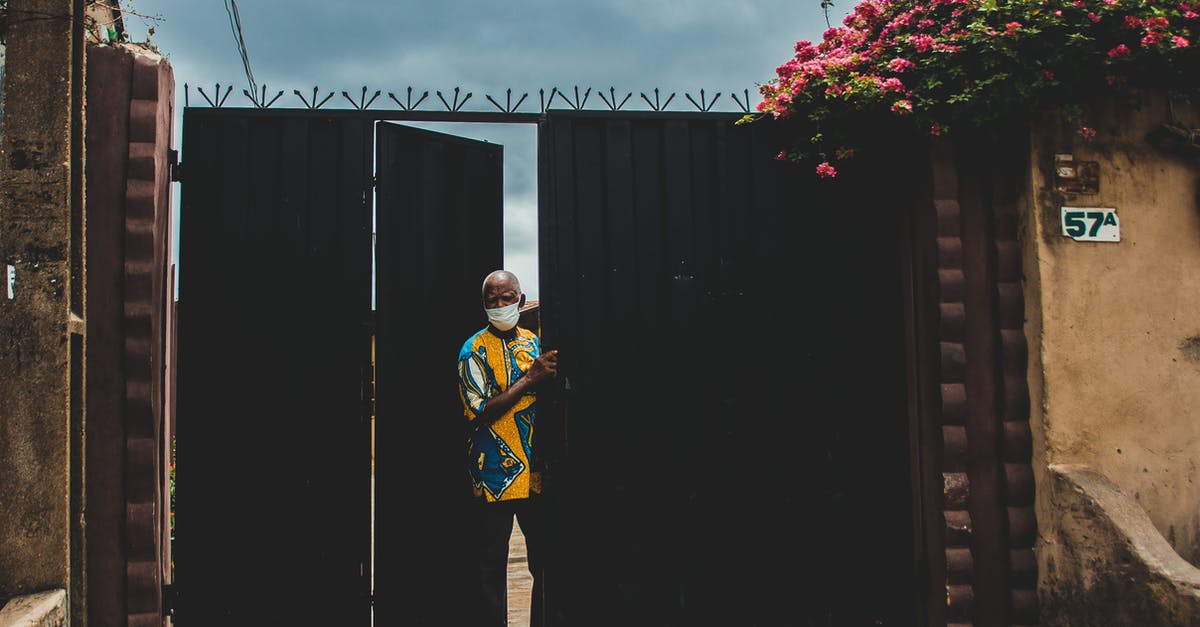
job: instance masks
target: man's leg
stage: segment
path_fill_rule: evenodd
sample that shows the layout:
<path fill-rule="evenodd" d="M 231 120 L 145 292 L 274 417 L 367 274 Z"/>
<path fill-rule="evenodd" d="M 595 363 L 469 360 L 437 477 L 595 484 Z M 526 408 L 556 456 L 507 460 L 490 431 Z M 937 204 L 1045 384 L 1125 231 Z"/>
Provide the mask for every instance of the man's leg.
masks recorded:
<path fill-rule="evenodd" d="M 546 539 L 544 506 L 537 496 L 529 500 L 519 501 L 516 506 L 516 517 L 525 538 L 528 568 L 533 580 L 531 594 L 530 627 L 542 627 L 544 623 L 542 582 L 545 565 L 544 555 Z"/>
<path fill-rule="evenodd" d="M 512 508 L 505 503 L 478 503 L 480 537 L 478 539 L 478 562 L 485 617 L 481 626 L 492 627 L 505 627 L 507 623 L 507 562 L 514 515 Z"/>

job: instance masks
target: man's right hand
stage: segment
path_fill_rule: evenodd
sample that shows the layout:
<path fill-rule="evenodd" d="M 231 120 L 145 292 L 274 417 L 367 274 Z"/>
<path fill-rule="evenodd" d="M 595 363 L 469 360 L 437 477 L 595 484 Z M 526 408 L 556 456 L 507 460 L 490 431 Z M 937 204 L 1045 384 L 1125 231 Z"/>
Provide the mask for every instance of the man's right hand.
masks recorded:
<path fill-rule="evenodd" d="M 557 378 L 558 350 L 556 349 L 541 353 L 535 360 L 526 375 L 530 380 L 531 384 L 539 383 L 547 379 Z"/>

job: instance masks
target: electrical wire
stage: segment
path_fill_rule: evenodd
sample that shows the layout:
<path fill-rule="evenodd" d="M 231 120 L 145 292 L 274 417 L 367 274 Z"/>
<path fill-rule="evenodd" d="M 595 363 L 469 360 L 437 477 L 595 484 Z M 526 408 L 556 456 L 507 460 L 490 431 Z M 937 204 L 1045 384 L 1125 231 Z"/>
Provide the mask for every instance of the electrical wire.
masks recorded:
<path fill-rule="evenodd" d="M 236 0 L 224 0 L 225 8 L 230 21 L 231 28 L 242 60 L 252 99 L 257 99 L 258 88 L 253 74 L 246 46 Z"/>

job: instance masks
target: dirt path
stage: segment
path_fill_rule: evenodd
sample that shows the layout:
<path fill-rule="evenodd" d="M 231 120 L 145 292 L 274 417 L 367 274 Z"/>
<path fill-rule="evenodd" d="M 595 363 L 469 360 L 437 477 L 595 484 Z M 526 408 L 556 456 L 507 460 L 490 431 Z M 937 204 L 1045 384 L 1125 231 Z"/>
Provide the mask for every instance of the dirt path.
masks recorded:
<path fill-rule="evenodd" d="M 510 544 L 508 567 L 508 627 L 528 627 L 530 618 L 529 612 L 531 597 L 532 578 L 527 567 L 524 535 L 514 519 L 514 526 Z"/>

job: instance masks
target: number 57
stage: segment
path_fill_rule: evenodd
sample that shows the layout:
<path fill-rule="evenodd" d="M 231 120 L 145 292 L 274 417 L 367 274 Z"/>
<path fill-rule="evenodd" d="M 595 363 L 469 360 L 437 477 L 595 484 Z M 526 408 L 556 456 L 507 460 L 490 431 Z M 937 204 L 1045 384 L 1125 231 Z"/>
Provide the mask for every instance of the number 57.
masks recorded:
<path fill-rule="evenodd" d="M 1096 237 L 1100 229 L 1106 221 L 1107 212 L 1099 211 L 1069 211 L 1064 214 L 1064 229 L 1066 234 L 1074 238 L 1083 236 L 1085 233 L 1090 237 Z M 1084 221 L 1085 218 L 1092 221 L 1090 231 Z"/>

